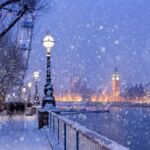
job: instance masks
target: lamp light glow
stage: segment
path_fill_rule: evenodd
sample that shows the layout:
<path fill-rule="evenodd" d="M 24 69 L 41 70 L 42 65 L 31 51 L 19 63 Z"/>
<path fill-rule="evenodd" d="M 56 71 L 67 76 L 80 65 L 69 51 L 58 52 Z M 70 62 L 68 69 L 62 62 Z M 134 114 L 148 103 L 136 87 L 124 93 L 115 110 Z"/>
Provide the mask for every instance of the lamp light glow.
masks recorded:
<path fill-rule="evenodd" d="M 37 80 L 39 77 L 39 72 L 37 71 L 36 70 L 33 74 L 34 78 Z"/>
<path fill-rule="evenodd" d="M 50 54 L 51 50 L 51 49 L 54 45 L 54 41 L 55 42 L 52 36 L 50 35 L 46 35 L 43 40 L 42 43 L 43 41 L 43 45 L 46 49 L 48 54 Z"/>
<path fill-rule="evenodd" d="M 30 81 L 27 85 L 29 89 L 32 87 L 32 83 Z"/>

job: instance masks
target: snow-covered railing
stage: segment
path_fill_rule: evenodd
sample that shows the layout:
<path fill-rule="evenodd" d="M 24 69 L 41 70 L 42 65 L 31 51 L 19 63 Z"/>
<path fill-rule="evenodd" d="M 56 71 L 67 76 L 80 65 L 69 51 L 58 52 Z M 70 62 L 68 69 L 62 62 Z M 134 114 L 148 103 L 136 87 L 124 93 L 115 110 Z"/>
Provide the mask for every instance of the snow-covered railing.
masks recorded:
<path fill-rule="evenodd" d="M 58 144 L 60 144 L 63 150 L 129 150 L 129 149 L 123 146 L 96 133 L 84 127 L 77 123 L 72 121 L 65 117 L 53 112 L 49 112 L 48 125 L 50 129 L 50 130 L 55 138 L 56 139 L 57 139 Z"/>

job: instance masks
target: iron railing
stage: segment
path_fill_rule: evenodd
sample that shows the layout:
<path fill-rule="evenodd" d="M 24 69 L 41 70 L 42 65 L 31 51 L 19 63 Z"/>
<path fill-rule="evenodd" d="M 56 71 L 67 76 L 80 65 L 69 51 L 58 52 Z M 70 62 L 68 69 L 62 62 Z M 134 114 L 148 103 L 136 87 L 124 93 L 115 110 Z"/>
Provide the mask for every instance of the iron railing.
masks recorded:
<path fill-rule="evenodd" d="M 129 150 L 129 149 L 123 146 L 96 133 L 82 126 L 81 125 L 70 120 L 64 116 L 62 116 L 56 113 L 50 111 L 48 115 L 48 126 L 50 130 L 52 136 L 56 139 L 58 144 L 61 145 L 62 149 L 65 150 Z"/>

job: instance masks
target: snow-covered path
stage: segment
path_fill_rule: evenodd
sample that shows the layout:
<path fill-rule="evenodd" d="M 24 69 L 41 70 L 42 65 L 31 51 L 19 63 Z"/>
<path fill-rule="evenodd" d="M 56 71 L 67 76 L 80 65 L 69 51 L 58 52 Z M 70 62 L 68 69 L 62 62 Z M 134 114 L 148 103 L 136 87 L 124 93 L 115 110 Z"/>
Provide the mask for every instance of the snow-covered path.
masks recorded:
<path fill-rule="evenodd" d="M 5 116 L 0 116 L 0 150 L 51 150 L 50 144 L 48 140 L 44 131 L 38 130 L 37 125 L 36 117 L 34 116 L 14 116 L 10 118 Z"/>

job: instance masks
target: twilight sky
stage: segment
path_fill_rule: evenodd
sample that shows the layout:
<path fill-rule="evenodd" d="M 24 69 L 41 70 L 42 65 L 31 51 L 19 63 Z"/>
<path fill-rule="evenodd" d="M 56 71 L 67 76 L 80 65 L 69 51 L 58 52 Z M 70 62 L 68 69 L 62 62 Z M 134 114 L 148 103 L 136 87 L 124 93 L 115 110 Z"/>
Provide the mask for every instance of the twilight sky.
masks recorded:
<path fill-rule="evenodd" d="M 38 69 L 41 73 L 40 87 L 42 92 L 44 82 L 45 84 L 46 61 L 45 52 L 41 42 L 48 29 L 56 41 L 55 45 L 52 50 L 52 81 L 54 85 L 55 91 L 59 91 L 63 87 L 68 90 L 69 84 L 69 80 L 71 76 L 78 75 L 85 81 L 95 90 L 100 87 L 110 86 L 111 80 L 111 75 L 115 66 L 118 66 L 121 76 L 122 83 L 150 82 L 150 0 L 54 0 L 51 9 L 37 20 L 34 32 L 33 45 L 33 51 L 32 49 L 27 76 L 27 80 L 32 80 L 32 72 Z"/>

